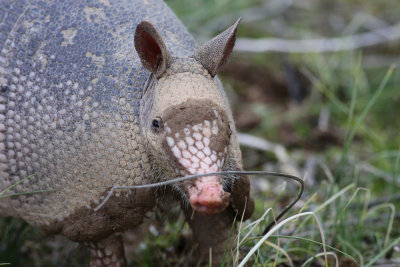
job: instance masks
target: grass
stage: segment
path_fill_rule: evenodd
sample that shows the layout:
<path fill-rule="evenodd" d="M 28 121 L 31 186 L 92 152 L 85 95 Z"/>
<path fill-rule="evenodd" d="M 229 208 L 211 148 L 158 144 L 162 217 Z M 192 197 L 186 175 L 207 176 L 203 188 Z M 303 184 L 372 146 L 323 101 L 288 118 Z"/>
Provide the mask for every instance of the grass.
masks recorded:
<path fill-rule="evenodd" d="M 353 166 L 349 159 L 355 136 L 364 133 L 365 119 L 374 106 L 379 104 L 379 97 L 385 89 L 394 71 L 394 67 L 390 67 L 378 87 L 362 110 L 356 115 L 354 111 L 357 101 L 356 86 L 354 86 L 350 107 L 347 111 L 348 117 L 347 121 L 348 127 L 343 149 L 338 151 L 336 157 L 338 161 L 334 180 L 320 185 L 326 189 L 319 188 L 306 203 L 315 207 L 302 206 L 300 210 L 310 210 L 321 217 L 323 222 L 316 225 L 321 233 L 322 226 L 327 236 L 327 243 L 335 250 L 328 255 L 334 255 L 336 263 L 341 259 L 350 259 L 362 266 L 372 266 L 377 260 L 381 258 L 397 244 L 398 232 L 393 232 L 393 225 L 395 221 L 397 203 L 384 203 L 369 207 L 372 196 L 377 196 L 370 187 L 369 183 L 359 177 L 358 165 Z M 284 243 L 281 251 L 286 251 L 285 256 L 280 263 L 284 263 L 289 255 L 302 259 L 304 267 L 308 265 L 313 258 L 304 259 L 304 253 L 315 253 L 315 257 L 323 255 L 328 256 L 327 252 L 319 253 L 321 248 L 309 242 L 303 244 L 297 241 L 287 240 L 279 243 Z M 309 219 L 295 225 L 287 224 L 291 231 L 292 237 L 304 238 L 304 232 L 314 237 L 318 231 L 312 229 Z M 270 248 L 264 255 L 268 260 L 261 263 L 274 266 L 278 263 L 272 258 L 273 252 Z M 261 239 L 255 244 L 248 245 L 253 250 L 260 247 L 265 241 L 268 234 Z M 393 172 L 397 174 L 397 163 L 399 151 L 394 154 L 396 161 L 396 165 L 386 164 L 385 165 L 394 167 Z M 338 101 L 331 97 L 330 99 L 337 106 Z M 348 185 L 342 187 L 347 181 L 355 181 Z M 371 221 L 374 230 L 370 231 Z M 261 256 L 257 255 L 256 263 Z M 386 218 L 381 215 L 390 214 Z M 359 196 L 364 192 L 365 197 Z M 306 212 L 300 214 L 310 214 Z M 308 249 L 299 249 L 304 247 Z"/>
<path fill-rule="evenodd" d="M 253 179 L 256 210 L 251 220 L 238 223 L 240 233 L 236 240 L 237 252 L 241 249 L 245 258 L 226 259 L 227 265 L 239 265 L 248 262 L 256 266 L 377 266 L 400 260 L 399 244 L 400 240 L 399 213 L 400 137 L 399 133 L 400 111 L 399 69 L 389 61 L 381 66 L 371 65 L 369 59 L 375 57 L 389 58 L 400 53 L 399 44 L 393 43 L 385 46 L 360 50 L 323 54 L 234 54 L 220 76 L 230 97 L 239 130 L 282 144 L 296 163 L 307 172 L 305 192 L 300 202 L 274 227 L 265 236 L 259 236 L 271 220 L 297 194 L 297 187 L 278 179 L 265 181 L 260 176 Z M 327 2 L 321 1 L 295 1 L 287 7 L 277 5 L 286 1 L 208 1 L 168 0 L 166 1 L 201 42 L 220 32 L 239 16 L 245 17 L 237 33 L 244 38 L 275 37 L 294 39 L 318 36 L 340 36 L 365 31 L 374 23 L 372 16 L 384 24 L 397 23 L 400 7 L 390 2 L 336 0 Z M 14 266 L 79 266 L 88 261 L 88 253 L 75 244 L 61 237 L 48 237 L 20 220 L 5 218 L 0 220 L 0 262 Z M 183 250 L 184 238 L 190 232 L 182 217 L 178 215 L 178 220 L 169 221 L 162 231 L 150 231 L 142 245 L 131 256 L 130 266 L 185 266 L 192 252 Z M 273 153 L 243 148 L 245 169 L 280 171 L 281 165 Z M 289 85 L 285 68 L 287 62 L 294 68 L 296 80 L 303 96 L 299 102 L 288 92 Z M 320 130 L 320 117 L 323 109 L 329 114 L 328 128 Z M 263 16 L 256 18 L 257 10 L 263 10 Z M 0 199 L 6 195 L 2 191 Z"/>

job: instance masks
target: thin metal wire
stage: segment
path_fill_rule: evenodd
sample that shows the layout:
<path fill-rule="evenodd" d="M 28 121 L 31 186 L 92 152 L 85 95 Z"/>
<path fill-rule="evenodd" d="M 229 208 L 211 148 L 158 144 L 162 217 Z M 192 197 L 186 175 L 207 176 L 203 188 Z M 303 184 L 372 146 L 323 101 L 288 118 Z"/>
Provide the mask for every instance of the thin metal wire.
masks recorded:
<path fill-rule="evenodd" d="M 125 186 L 113 186 L 110 190 L 107 195 L 104 199 L 93 211 L 98 211 L 109 199 L 113 194 L 116 189 L 123 190 L 137 189 L 150 188 L 164 186 L 184 181 L 208 176 L 223 175 L 235 174 L 242 175 L 255 175 L 274 176 L 281 177 L 294 180 L 300 183 L 300 190 L 296 198 L 287 206 L 285 208 L 265 229 L 262 235 L 264 235 L 285 215 L 298 201 L 301 197 L 303 193 L 304 189 L 304 182 L 301 178 L 291 175 L 274 172 L 262 171 L 222 171 L 216 172 L 202 174 L 190 175 L 169 180 L 161 182 L 141 185 Z"/>

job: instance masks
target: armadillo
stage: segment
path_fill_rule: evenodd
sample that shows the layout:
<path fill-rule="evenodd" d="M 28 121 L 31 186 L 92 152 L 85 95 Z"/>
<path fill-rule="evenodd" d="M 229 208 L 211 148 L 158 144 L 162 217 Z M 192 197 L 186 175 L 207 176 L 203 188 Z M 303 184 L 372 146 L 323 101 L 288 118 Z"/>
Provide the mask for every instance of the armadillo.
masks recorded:
<path fill-rule="evenodd" d="M 163 197 L 161 189 L 179 199 L 192 230 L 199 257 L 208 260 L 210 251 L 215 264 L 221 261 L 232 224 L 237 214 L 245 219 L 253 213 L 253 202 L 249 195 L 249 182 L 246 176 L 230 177 L 215 175 L 182 182 L 160 189 L 147 188 L 116 192 L 99 210 L 95 210 L 112 186 L 127 186 L 147 184 L 193 174 L 242 169 L 242 161 L 231 111 L 225 93 L 216 75 L 233 50 L 238 22 L 216 37 L 199 47 L 173 12 L 160 0 L 45 0 L 1 0 L 0 8 L 0 192 L 11 185 L 23 181 L 6 193 L 49 190 L 43 193 L 22 195 L 0 200 L 1 215 L 18 217 L 51 234 L 62 234 L 72 240 L 87 245 L 92 255 L 91 266 L 125 265 L 126 261 L 119 233 L 136 227 L 149 217 Z"/>

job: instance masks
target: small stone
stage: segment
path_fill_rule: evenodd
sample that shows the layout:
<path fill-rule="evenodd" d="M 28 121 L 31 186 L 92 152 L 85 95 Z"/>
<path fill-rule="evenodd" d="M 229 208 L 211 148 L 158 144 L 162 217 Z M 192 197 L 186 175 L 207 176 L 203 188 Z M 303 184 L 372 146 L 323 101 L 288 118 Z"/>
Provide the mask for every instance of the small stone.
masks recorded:
<path fill-rule="evenodd" d="M 171 147 L 174 146 L 174 142 L 175 143 L 173 138 L 169 137 L 166 137 L 168 145 Z"/>

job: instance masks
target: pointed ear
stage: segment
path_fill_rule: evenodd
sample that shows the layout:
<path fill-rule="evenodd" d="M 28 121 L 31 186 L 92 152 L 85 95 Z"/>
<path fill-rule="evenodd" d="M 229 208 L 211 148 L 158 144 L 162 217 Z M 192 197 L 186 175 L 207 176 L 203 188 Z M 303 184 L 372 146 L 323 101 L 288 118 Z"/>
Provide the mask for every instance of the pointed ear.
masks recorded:
<path fill-rule="evenodd" d="M 142 65 L 151 72 L 158 78 L 163 74 L 168 66 L 170 59 L 170 55 L 163 40 L 161 36 L 155 28 L 151 23 L 146 21 L 142 21 L 136 28 L 134 39 L 135 48 L 140 58 Z"/>
<path fill-rule="evenodd" d="M 236 34 L 237 28 L 241 18 L 239 18 L 233 25 L 223 32 L 211 40 L 207 42 L 201 47 L 197 50 L 194 56 L 196 60 L 200 62 L 209 72 L 213 78 L 217 73 L 223 66 L 226 62 L 232 51 L 236 40 Z"/>

